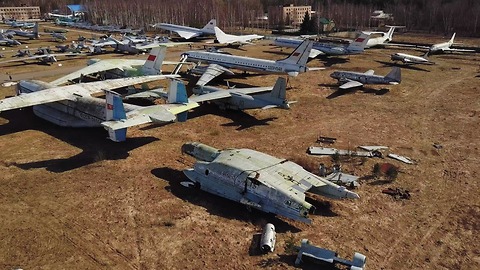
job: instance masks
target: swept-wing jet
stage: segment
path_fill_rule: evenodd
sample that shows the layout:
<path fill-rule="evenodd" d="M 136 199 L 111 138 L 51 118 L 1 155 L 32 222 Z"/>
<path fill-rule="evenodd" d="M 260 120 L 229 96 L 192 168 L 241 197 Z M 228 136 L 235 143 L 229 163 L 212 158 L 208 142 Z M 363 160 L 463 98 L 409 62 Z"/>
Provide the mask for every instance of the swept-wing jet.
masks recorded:
<path fill-rule="evenodd" d="M 159 28 L 170 31 L 175 32 L 181 37 L 186 39 L 190 39 L 196 37 L 207 35 L 215 35 L 214 27 L 216 26 L 216 20 L 212 19 L 201 29 L 196 28 L 192 27 L 178 25 L 165 23 L 158 23 L 153 25 L 153 27 Z"/>
<path fill-rule="evenodd" d="M 337 79 L 340 84 L 342 84 L 338 87 L 342 90 L 363 86 L 365 84 L 388 84 L 395 85 L 401 83 L 401 71 L 399 67 L 393 67 L 391 71 L 386 76 L 374 75 L 374 70 L 369 70 L 364 73 L 345 71 L 337 71 L 333 72 L 330 76 L 335 79 Z"/>
<path fill-rule="evenodd" d="M 249 149 L 230 149 L 220 150 L 198 142 L 193 142 L 182 145 L 182 152 L 187 154 L 197 159 L 194 168 L 183 171 L 189 180 L 181 185 L 197 187 L 205 191 L 254 208 L 267 213 L 271 213 L 308 223 L 312 222 L 308 217 L 309 212 L 314 212 L 315 207 L 305 201 L 305 191 L 335 199 L 351 198 L 355 199 L 360 198 L 357 194 L 326 180 L 307 171 L 297 164 L 287 160 L 274 157 L 267 154 Z"/>
<path fill-rule="evenodd" d="M 23 62 L 27 64 L 32 63 L 46 64 L 48 65 L 52 63 L 57 62 L 57 57 L 62 56 L 71 57 L 75 57 L 82 56 L 82 54 L 72 53 L 59 53 L 61 54 L 55 53 L 44 53 L 46 54 L 35 55 L 31 55 L 27 57 L 19 58 L 11 60 L 0 62 L 0 64 L 4 64 L 14 62 Z M 31 60 L 36 60 L 32 62 L 27 62 Z"/>
<path fill-rule="evenodd" d="M 179 114 L 179 121 L 186 120 L 186 111 L 199 105 L 195 103 L 186 103 L 186 92 L 185 87 L 177 87 L 178 82 L 171 83 L 171 97 L 169 102 L 178 104 L 155 105 L 146 107 L 124 104 L 119 96 L 110 91 L 111 90 L 167 78 L 169 75 L 155 75 L 151 76 L 136 77 L 70 85 L 58 87 L 42 81 L 20 81 L 17 85 L 18 96 L 7 98 L 0 101 L 0 112 L 10 110 L 32 106 L 35 114 L 41 118 L 58 125 L 68 127 L 95 127 L 104 126 L 109 132 L 110 139 L 114 141 L 124 141 L 126 137 L 126 128 L 146 123 L 165 123 L 174 121 Z M 106 91 L 106 100 L 94 97 L 92 95 L 104 92 Z"/>
<path fill-rule="evenodd" d="M 226 90 L 221 88 L 207 86 L 198 86 L 193 89 L 194 95 L 189 97 L 189 101 L 198 103 L 207 101 L 212 102 L 217 105 L 222 109 L 240 110 L 261 108 L 262 109 L 276 108 L 289 109 L 289 103 L 286 99 L 286 80 L 280 76 L 273 87 L 267 87 L 235 88 Z"/>
<path fill-rule="evenodd" d="M 0 33 L 0 45 L 9 45 L 7 46 L 21 45 L 21 43 L 19 41 L 5 37 L 4 35 Z"/>
<path fill-rule="evenodd" d="M 28 39 L 38 39 L 39 37 L 39 30 L 38 23 L 35 23 L 34 28 L 33 26 L 33 31 L 28 31 L 20 29 L 21 30 L 15 30 L 13 29 L 8 31 L 8 32 L 18 36 L 30 38 Z"/>
<path fill-rule="evenodd" d="M 414 64 L 425 64 L 429 65 L 436 64 L 427 58 L 428 56 L 428 52 L 421 56 L 416 56 L 408 54 L 402 53 L 396 53 L 391 55 L 391 60 L 394 61 L 400 61 L 407 65 Z"/>
<path fill-rule="evenodd" d="M 454 52 L 475 52 L 475 50 L 464 49 L 460 49 L 452 48 L 450 47 L 454 44 L 454 40 L 456 33 L 454 33 L 449 41 L 432 45 L 429 49 L 428 53 L 431 54 L 437 53 Z"/>
<path fill-rule="evenodd" d="M 86 67 L 55 80 L 49 83 L 56 85 L 61 85 L 69 82 L 78 80 L 83 76 L 95 74 L 104 73 L 103 77 L 110 79 L 112 78 L 129 77 L 144 75 L 160 75 L 162 64 L 178 64 L 178 62 L 163 61 L 165 57 L 166 51 L 166 47 L 158 47 L 152 49 L 146 60 L 128 59 L 110 59 L 100 60 L 96 62 L 94 61 L 90 61 L 91 64 Z"/>
<path fill-rule="evenodd" d="M 27 29 L 35 27 L 35 23 L 22 22 L 14 20 L 5 20 L 4 23 L 12 27 L 17 28 L 23 28 Z"/>
<path fill-rule="evenodd" d="M 369 38 L 368 34 L 362 32 L 353 42 L 348 45 L 314 42 L 311 50 L 309 56 L 310 58 L 314 58 L 318 56 L 334 56 L 343 55 L 358 54 L 363 52 Z M 274 41 L 274 45 L 282 47 L 296 47 L 303 42 L 299 39 L 283 38 L 276 38 Z"/>
<path fill-rule="evenodd" d="M 389 42 L 393 40 L 393 34 L 395 29 L 398 28 L 403 28 L 406 26 L 385 26 L 389 28 L 390 29 L 386 32 L 364 32 L 370 34 L 370 37 L 365 47 L 366 48 L 370 48 L 378 46 L 382 46 Z M 377 37 L 373 37 L 373 35 L 381 35 Z"/>
<path fill-rule="evenodd" d="M 220 28 L 216 27 L 214 27 L 215 35 L 217 40 L 219 44 L 249 44 L 251 40 L 260 39 L 264 38 L 264 36 L 254 34 L 248 35 L 233 35 L 224 33 Z"/>
<path fill-rule="evenodd" d="M 53 32 L 50 34 L 55 41 L 66 41 L 67 39 L 67 37 L 62 33 Z"/>
<path fill-rule="evenodd" d="M 217 76 L 225 72 L 232 74 L 234 73 L 229 70 L 230 68 L 249 71 L 272 74 L 287 74 L 291 76 L 295 76 L 308 70 L 307 63 L 308 57 L 314 41 L 304 40 L 287 58 L 280 60 L 268 60 L 256 58 L 231 55 L 226 54 L 202 51 L 189 51 L 182 54 L 182 57 L 186 57 L 186 61 L 202 63 L 203 62 L 210 63 L 205 72 L 199 80 L 202 86 Z"/>

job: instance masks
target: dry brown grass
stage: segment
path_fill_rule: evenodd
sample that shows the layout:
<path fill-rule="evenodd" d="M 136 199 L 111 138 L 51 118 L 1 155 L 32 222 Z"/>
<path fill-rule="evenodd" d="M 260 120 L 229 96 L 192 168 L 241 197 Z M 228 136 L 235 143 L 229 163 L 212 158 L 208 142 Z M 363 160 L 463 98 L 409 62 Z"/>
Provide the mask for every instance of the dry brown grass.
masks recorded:
<path fill-rule="evenodd" d="M 120 144 L 108 142 L 104 131 L 93 129 L 75 130 L 58 128 L 36 118 L 27 110 L 0 113 L 0 199 L 0 268 L 64 268 L 87 269 L 97 268 L 174 269 L 253 269 L 263 266 L 273 269 L 293 268 L 294 256 L 289 256 L 286 250 L 292 236 L 298 246 L 301 238 L 307 238 L 317 245 L 338 251 L 341 256 L 350 257 L 355 250 L 368 256 L 368 269 L 480 269 L 479 238 L 480 202 L 478 198 L 479 147 L 478 132 L 480 123 L 478 55 L 445 55 L 431 57 L 438 65 L 418 68 L 425 70 L 402 69 L 403 81 L 383 96 L 359 91 L 331 99 L 325 98 L 335 91 L 334 81 L 328 76 L 332 70 L 311 72 L 289 79 L 288 99 L 299 101 L 289 111 L 271 110 L 254 110 L 246 113 L 258 120 L 212 108 L 191 112 L 189 121 L 160 127 L 143 127 L 129 129 L 127 142 Z M 257 211 L 249 212 L 240 205 L 202 192 L 186 189 L 178 183 L 186 179 L 180 171 L 192 165 L 193 159 L 181 155 L 179 146 L 188 141 L 200 141 L 218 148 L 247 147 L 285 158 L 292 158 L 308 168 L 330 160 L 307 156 L 306 149 L 314 143 L 319 135 L 339 138 L 334 147 L 349 148 L 358 145 L 388 145 L 393 152 L 416 159 L 419 164 L 411 166 L 391 161 L 402 170 L 394 184 L 411 190 L 412 200 L 396 201 L 380 192 L 391 185 L 368 181 L 357 190 L 362 199 L 355 201 L 332 201 L 317 197 L 317 215 L 312 215 L 313 223 L 309 225 L 282 218 L 273 218 Z M 386 74 L 390 68 L 376 61 L 385 61 L 392 50 L 380 49 L 349 57 L 349 62 L 334 65 L 333 69 L 375 70 L 378 74 Z M 278 229 L 276 253 L 261 256 L 249 256 L 252 238 L 265 222 L 273 222 Z M 373 166 L 378 160 L 369 160 L 342 163 L 342 168 L 359 176 L 370 175 Z M 257 46 L 245 46 L 247 55 L 278 59 L 284 56 L 268 53 L 277 50 L 264 41 Z M 232 81 L 254 85 L 272 85 L 277 77 L 272 75 L 261 75 Z M 168 60 L 177 59 L 183 48 L 171 50 Z M 0 96 L 12 95 L 12 89 L 0 89 Z M 8 68 L 12 72 L 23 72 L 24 67 Z M 432 143 L 442 143 L 443 149 L 434 149 Z M 313 60 L 309 65 L 322 66 L 321 61 Z M 27 66 L 30 71 L 47 69 Z M 85 61 L 75 60 L 68 63 L 76 65 Z"/>

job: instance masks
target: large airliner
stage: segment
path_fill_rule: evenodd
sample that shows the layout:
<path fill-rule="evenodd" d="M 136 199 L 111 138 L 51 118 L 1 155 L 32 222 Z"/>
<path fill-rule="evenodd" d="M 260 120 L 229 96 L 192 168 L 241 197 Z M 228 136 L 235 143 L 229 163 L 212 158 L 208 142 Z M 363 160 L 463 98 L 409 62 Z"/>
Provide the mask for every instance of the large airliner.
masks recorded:
<path fill-rule="evenodd" d="M 309 58 L 314 58 L 318 56 L 334 56 L 341 55 L 358 54 L 363 52 L 370 35 L 362 32 L 353 42 L 348 45 L 322 43 L 318 42 L 314 42 L 311 52 L 309 54 Z M 277 38 L 273 41 L 276 46 L 287 47 L 296 47 L 303 41 L 298 39 L 285 38 Z"/>
<path fill-rule="evenodd" d="M 187 61 L 200 63 L 205 62 L 210 64 L 200 79 L 204 84 L 224 72 L 232 73 L 229 68 L 262 73 L 287 74 L 290 76 L 296 76 L 300 73 L 306 72 L 308 69 L 306 65 L 313 43 L 311 40 L 304 40 L 287 58 L 280 60 L 270 60 L 248 57 L 231 55 L 219 53 L 202 51 L 189 51 L 181 55 L 187 58 Z"/>
<path fill-rule="evenodd" d="M 207 35 L 215 35 L 215 31 L 214 28 L 216 25 L 216 20 L 212 19 L 201 29 L 186 26 L 164 23 L 158 23 L 153 25 L 153 27 L 159 28 L 170 31 L 175 32 L 181 37 L 187 39 Z"/>

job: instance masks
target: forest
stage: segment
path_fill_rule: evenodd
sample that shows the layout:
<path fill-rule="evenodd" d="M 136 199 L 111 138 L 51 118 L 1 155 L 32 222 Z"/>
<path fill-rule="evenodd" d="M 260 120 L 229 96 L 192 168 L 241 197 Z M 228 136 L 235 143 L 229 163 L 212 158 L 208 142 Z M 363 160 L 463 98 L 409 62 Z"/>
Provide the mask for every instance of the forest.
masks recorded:
<path fill-rule="evenodd" d="M 0 0 L 0 6 L 36 5 L 41 7 L 42 13 L 57 9 L 66 13 L 66 4 L 83 4 L 88 11 L 88 17 L 91 22 L 99 24 L 109 24 L 126 25 L 134 27 L 147 27 L 152 23 L 164 22 L 201 27 L 212 18 L 216 18 L 219 26 L 225 28 L 262 27 L 272 29 L 279 27 L 278 23 L 272 22 L 259 22 L 258 18 L 264 16 L 270 6 L 293 4 L 298 5 L 311 5 L 317 19 L 322 17 L 334 20 L 338 29 L 363 29 L 373 27 L 377 25 L 370 17 L 374 10 L 383 10 L 387 13 L 393 13 L 395 25 L 405 25 L 408 31 L 420 31 L 434 33 L 449 34 L 453 32 L 470 36 L 480 36 L 479 26 L 480 6 L 480 1 L 476 0 L 287 0 L 153 0 Z"/>

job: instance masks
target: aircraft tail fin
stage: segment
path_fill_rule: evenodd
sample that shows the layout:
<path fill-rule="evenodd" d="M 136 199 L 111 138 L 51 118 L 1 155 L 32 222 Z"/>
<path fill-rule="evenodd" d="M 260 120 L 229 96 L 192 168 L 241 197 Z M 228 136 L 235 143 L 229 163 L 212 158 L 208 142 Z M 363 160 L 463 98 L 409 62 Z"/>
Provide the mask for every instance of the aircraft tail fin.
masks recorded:
<path fill-rule="evenodd" d="M 289 109 L 289 103 L 286 99 L 286 79 L 282 77 L 279 77 L 276 82 L 272 90 L 269 94 L 269 97 L 266 99 L 271 102 L 273 106 L 268 106 L 265 108 L 273 107 L 277 107 L 285 109 Z"/>
<path fill-rule="evenodd" d="M 452 44 L 453 46 L 454 40 L 456 33 L 454 33 L 448 43 L 450 47 Z"/>
<path fill-rule="evenodd" d="M 106 115 L 106 121 L 115 120 L 122 120 L 126 119 L 126 114 L 121 96 L 115 92 L 108 90 L 104 90 L 106 95 L 106 109 L 105 107 Z M 112 141 L 119 142 L 126 140 L 126 136 L 127 128 L 123 128 L 115 130 L 110 128 L 106 128 L 109 133 L 109 137 Z"/>
<path fill-rule="evenodd" d="M 217 41 L 221 44 L 227 43 L 228 42 L 228 38 L 232 35 L 229 35 L 224 32 L 219 28 L 218 27 L 214 27 L 215 34 Z"/>
<path fill-rule="evenodd" d="M 168 103 L 184 103 L 182 104 L 188 103 L 188 99 L 185 85 L 182 81 L 174 79 L 171 79 L 168 94 Z M 185 122 L 187 119 L 187 111 L 177 114 L 177 121 L 180 122 Z"/>
<path fill-rule="evenodd" d="M 39 37 L 39 26 L 38 22 L 36 22 L 33 30 L 34 35 L 37 40 Z"/>
<path fill-rule="evenodd" d="M 393 34 L 396 28 L 396 26 L 390 26 L 389 31 L 387 33 L 387 40 L 385 41 L 391 41 L 393 38 Z"/>
<path fill-rule="evenodd" d="M 393 67 L 391 71 L 384 77 L 392 82 L 400 83 L 401 81 L 401 69 L 398 67 Z"/>
<path fill-rule="evenodd" d="M 313 45 L 313 41 L 311 40 L 306 39 L 286 58 L 281 60 L 277 60 L 277 62 L 281 63 L 290 64 L 294 64 L 305 68 L 306 71 L 306 65 Z"/>
<path fill-rule="evenodd" d="M 283 77 L 279 77 L 276 82 L 270 94 L 272 98 L 276 98 L 280 99 L 285 100 L 286 96 L 286 81 Z"/>
<path fill-rule="evenodd" d="M 156 47 L 151 50 L 149 55 L 142 68 L 144 75 L 159 75 L 161 74 L 161 70 L 162 64 L 166 54 L 166 47 L 162 46 L 158 46 L 160 47 Z"/>
<path fill-rule="evenodd" d="M 214 34 L 215 32 L 214 28 L 216 27 L 216 19 L 211 19 L 201 30 L 206 32 Z"/>
<path fill-rule="evenodd" d="M 370 35 L 363 32 L 361 32 L 359 36 L 351 43 L 347 46 L 347 50 L 350 52 L 359 52 L 357 53 L 363 52 L 366 45 L 370 37 Z"/>

